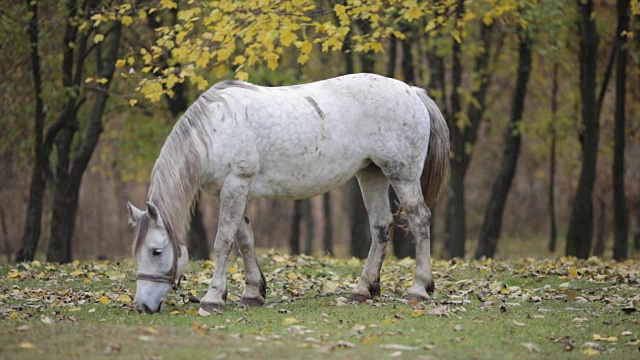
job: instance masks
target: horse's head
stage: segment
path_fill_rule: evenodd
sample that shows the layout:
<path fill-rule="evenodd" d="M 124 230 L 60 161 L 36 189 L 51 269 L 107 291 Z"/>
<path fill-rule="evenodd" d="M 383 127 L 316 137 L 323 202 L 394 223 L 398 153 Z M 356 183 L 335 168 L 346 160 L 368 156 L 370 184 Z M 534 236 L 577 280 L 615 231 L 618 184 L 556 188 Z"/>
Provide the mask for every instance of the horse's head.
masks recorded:
<path fill-rule="evenodd" d="M 172 234 L 171 228 L 166 224 L 156 206 L 148 201 L 146 212 L 138 209 L 130 203 L 127 204 L 129 225 L 136 229 L 133 247 L 138 268 L 137 287 L 134 302 L 138 310 L 150 313 L 161 311 L 163 297 L 173 288 L 177 289 L 180 277 L 188 266 L 188 255 L 186 247 L 179 244 Z"/>

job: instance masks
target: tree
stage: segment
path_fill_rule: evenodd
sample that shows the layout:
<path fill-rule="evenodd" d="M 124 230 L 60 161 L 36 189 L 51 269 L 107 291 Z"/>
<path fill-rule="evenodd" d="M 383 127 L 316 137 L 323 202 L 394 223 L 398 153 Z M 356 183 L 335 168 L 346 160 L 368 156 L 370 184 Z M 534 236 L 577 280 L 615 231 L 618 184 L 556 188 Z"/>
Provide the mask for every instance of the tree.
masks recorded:
<path fill-rule="evenodd" d="M 555 252 L 557 241 L 557 228 L 555 202 L 555 186 L 556 164 L 557 133 L 556 126 L 558 103 L 558 77 L 559 65 L 556 61 L 553 68 L 551 99 L 551 121 L 549 127 L 551 142 L 550 148 L 549 173 L 548 198 L 549 208 L 550 230 L 550 235 L 548 248 L 550 252 Z"/>
<path fill-rule="evenodd" d="M 103 32 L 98 34 L 92 39 L 96 57 L 95 61 L 98 78 L 96 82 L 94 100 L 86 130 L 79 147 L 71 148 L 79 128 L 78 109 L 85 99 L 75 96 L 70 96 L 62 116 L 62 128 L 55 140 L 56 150 L 56 169 L 53 181 L 54 185 L 53 208 L 51 231 L 51 237 L 47 253 L 47 261 L 66 263 L 72 261 L 72 242 L 78 204 L 79 191 L 83 176 L 103 130 L 102 121 L 109 95 L 109 86 L 114 74 L 121 34 L 121 21 L 116 21 Z M 75 72 L 72 64 L 65 64 L 63 77 L 75 77 L 76 89 L 84 68 L 84 61 L 89 52 L 86 47 L 88 43 L 88 33 L 78 33 L 80 39 L 74 38 L 69 42 L 65 42 L 65 46 L 69 46 L 79 40 Z M 70 2 L 70 6 L 78 6 L 74 2 Z M 97 6 L 98 2 L 90 5 Z"/>
<path fill-rule="evenodd" d="M 624 168 L 625 164 L 625 125 L 626 121 L 625 110 L 626 88 L 627 42 L 627 38 L 630 27 L 630 4 L 629 0 L 617 0 L 617 8 L 618 26 L 616 31 L 617 41 L 619 42 L 616 69 L 616 88 L 615 111 L 614 146 L 613 175 L 614 205 L 614 221 L 615 225 L 614 238 L 614 259 L 619 261 L 627 259 L 628 254 L 628 246 L 629 218 L 625 194 Z"/>
<path fill-rule="evenodd" d="M 590 252 L 593 234 L 593 209 L 592 196 L 596 173 L 596 167 L 599 138 L 598 107 L 596 100 L 596 77 L 598 44 L 599 40 L 596 26 L 593 0 L 577 1 L 581 19 L 579 23 L 580 35 L 580 54 L 579 58 L 580 70 L 580 93 L 582 108 L 582 130 L 581 134 L 582 166 L 571 214 L 565 250 L 566 255 L 587 258 Z"/>
<path fill-rule="evenodd" d="M 527 30 L 521 29 L 519 33 L 519 57 L 516 83 L 512 103 L 512 110 L 509 124 L 505 132 L 505 142 L 503 155 L 497 175 L 492 188 L 490 199 L 488 203 L 477 249 L 475 255 L 476 259 L 483 257 L 494 257 L 502 225 L 502 220 L 507 199 L 516 169 L 519 155 L 522 134 L 519 127 L 524 111 L 524 105 L 529 77 L 531 72 L 532 54 L 532 42 Z"/>
<path fill-rule="evenodd" d="M 453 41 L 452 70 L 452 88 L 450 97 L 451 109 L 449 121 L 449 127 L 451 131 L 451 147 L 452 151 L 450 185 L 450 194 L 447 213 L 449 239 L 447 246 L 448 255 L 452 257 L 465 257 L 466 228 L 465 191 L 464 181 L 472 156 L 472 148 L 477 138 L 479 126 L 485 110 L 486 95 L 490 84 L 491 74 L 489 70 L 492 36 L 494 29 L 492 23 L 487 24 L 483 22 L 481 26 L 480 35 L 482 49 L 474 59 L 474 74 L 478 76 L 470 97 L 475 100 L 468 107 L 466 117 L 463 111 L 463 105 L 461 99 L 463 66 L 462 61 L 462 48 L 460 42 Z M 460 0 L 459 6 L 456 10 L 456 19 L 464 17 L 464 1 Z M 500 43 L 497 44 L 496 55 L 501 47 Z"/>
<path fill-rule="evenodd" d="M 29 21 L 28 31 L 30 40 L 32 73 L 34 82 L 35 100 L 35 115 L 34 124 L 35 142 L 34 146 L 35 160 L 32 172 L 29 198 L 27 207 L 27 211 L 22 239 L 22 246 L 16 254 L 15 262 L 33 261 L 41 233 L 43 201 L 46 188 L 46 171 L 48 164 L 50 146 L 46 147 L 44 139 L 44 126 L 45 118 L 40 61 L 38 19 L 39 21 L 38 1 L 26 0 L 27 9 L 32 15 Z"/>

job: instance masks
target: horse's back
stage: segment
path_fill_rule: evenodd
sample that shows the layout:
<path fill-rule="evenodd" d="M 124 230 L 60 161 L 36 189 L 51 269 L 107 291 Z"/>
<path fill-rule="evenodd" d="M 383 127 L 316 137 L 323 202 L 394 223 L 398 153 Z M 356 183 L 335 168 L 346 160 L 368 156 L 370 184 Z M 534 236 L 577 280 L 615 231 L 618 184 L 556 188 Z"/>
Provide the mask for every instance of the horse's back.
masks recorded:
<path fill-rule="evenodd" d="M 391 175 L 401 172 L 419 176 L 427 150 L 429 131 L 429 121 L 426 109 L 413 89 L 402 82 L 372 74 L 355 74 L 297 86 L 268 88 L 259 86 L 225 87 L 221 94 L 227 94 L 227 102 L 236 114 L 241 131 L 237 131 L 235 135 L 253 139 L 259 164 L 252 188 L 252 197 L 277 197 L 300 198 L 320 194 L 344 183 L 358 171 L 372 162 Z"/>

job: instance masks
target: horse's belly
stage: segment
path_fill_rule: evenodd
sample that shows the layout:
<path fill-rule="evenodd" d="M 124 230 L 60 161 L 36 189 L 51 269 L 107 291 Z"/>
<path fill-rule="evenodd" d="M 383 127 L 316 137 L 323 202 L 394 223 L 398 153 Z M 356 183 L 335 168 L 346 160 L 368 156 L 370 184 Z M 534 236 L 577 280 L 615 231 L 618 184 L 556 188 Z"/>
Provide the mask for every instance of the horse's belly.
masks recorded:
<path fill-rule="evenodd" d="M 304 161 L 305 159 L 286 160 L 279 163 L 266 164 L 254 178 L 249 195 L 250 198 L 266 198 L 303 199 L 319 195 L 338 187 L 346 182 L 368 163 L 367 159 L 352 159 L 341 161 L 337 159 L 326 159 L 326 161 Z"/>

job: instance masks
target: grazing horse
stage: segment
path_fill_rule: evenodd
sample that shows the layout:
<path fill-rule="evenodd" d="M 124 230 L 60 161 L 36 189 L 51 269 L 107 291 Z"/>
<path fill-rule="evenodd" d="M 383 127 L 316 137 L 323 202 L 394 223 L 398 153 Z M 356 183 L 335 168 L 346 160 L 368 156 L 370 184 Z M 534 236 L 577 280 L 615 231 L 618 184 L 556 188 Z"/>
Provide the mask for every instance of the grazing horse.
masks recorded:
<path fill-rule="evenodd" d="M 210 311 L 224 306 L 226 301 L 228 260 L 234 240 L 241 251 L 246 272 L 245 287 L 241 302 L 247 305 L 264 305 L 266 293 L 266 283 L 255 252 L 254 238 L 249 219 L 245 214 L 248 200 L 258 198 L 302 199 L 319 195 L 342 185 L 355 175 L 358 180 L 369 218 L 372 243 L 360 280 L 350 296 L 351 301 L 363 302 L 380 295 L 380 272 L 394 219 L 389 204 L 389 185 L 393 187 L 404 210 L 416 242 L 416 266 L 413 285 L 408 289 L 408 297 L 423 301 L 435 290 L 430 261 L 430 210 L 441 189 L 448 170 L 449 146 L 449 131 L 441 112 L 424 90 L 393 79 L 371 74 L 354 74 L 302 85 L 279 87 L 263 87 L 240 81 L 227 81 L 216 84 L 200 96 L 177 122 L 167 139 L 153 168 L 146 210 L 141 210 L 128 203 L 129 224 L 136 228 L 133 250 L 139 270 L 135 303 L 139 310 L 151 313 L 160 311 L 163 298 L 177 283 L 188 265 L 188 255 L 184 242 L 190 221 L 190 208 L 198 191 L 202 189 L 219 198 L 220 212 L 215 242 L 215 268 L 209 290 L 201 301 L 201 308 Z"/>

